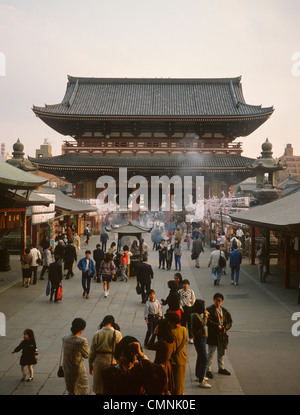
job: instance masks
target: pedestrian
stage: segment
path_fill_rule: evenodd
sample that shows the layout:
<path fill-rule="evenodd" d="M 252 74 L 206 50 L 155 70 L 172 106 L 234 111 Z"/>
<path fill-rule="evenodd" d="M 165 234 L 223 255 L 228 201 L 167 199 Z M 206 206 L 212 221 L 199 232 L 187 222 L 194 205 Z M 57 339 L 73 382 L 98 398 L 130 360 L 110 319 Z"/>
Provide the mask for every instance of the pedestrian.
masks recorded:
<path fill-rule="evenodd" d="M 251 238 L 249 234 L 250 233 L 246 233 L 245 238 L 245 245 L 244 256 L 250 257 L 249 258 L 249 263 L 251 260 Z"/>
<path fill-rule="evenodd" d="M 157 236 L 159 235 L 159 231 L 157 227 L 154 227 L 151 232 L 151 240 L 153 243 L 153 250 L 157 250 L 156 243 Z"/>
<path fill-rule="evenodd" d="M 150 248 L 149 247 L 147 243 L 145 243 L 144 239 L 141 239 L 141 254 L 142 256 L 146 256 L 149 257 Z"/>
<path fill-rule="evenodd" d="M 122 335 L 120 331 L 114 329 L 115 320 L 112 315 L 106 315 L 100 325 L 98 331 L 93 336 L 90 350 L 89 361 L 89 371 L 93 378 L 93 392 L 97 395 L 104 394 L 102 374 L 104 367 L 117 363 L 114 357 L 114 352 L 116 344 L 120 342 L 122 338 Z"/>
<path fill-rule="evenodd" d="M 193 335 L 191 325 L 191 315 L 196 298 L 195 299 L 195 294 L 193 290 L 189 288 L 190 284 L 189 280 L 185 279 L 182 282 L 182 288 L 178 291 L 180 299 L 180 307 L 182 311 L 181 319 L 181 323 L 183 326 L 188 328 L 189 339 L 189 343 L 193 345 Z"/>
<path fill-rule="evenodd" d="M 30 253 L 32 256 L 31 275 L 31 280 L 33 276 L 32 284 L 33 282 L 34 286 L 37 282 L 37 274 L 38 266 L 41 265 L 42 261 L 41 255 L 40 251 L 36 248 L 35 244 L 32 244 L 31 247 Z"/>
<path fill-rule="evenodd" d="M 114 257 L 115 252 L 116 254 L 116 243 L 114 242 L 113 241 L 108 249 L 108 252 L 111 256 L 113 260 Z"/>
<path fill-rule="evenodd" d="M 57 243 L 57 244 L 54 250 L 54 257 L 59 256 L 61 258 L 61 262 L 63 262 L 64 258 L 65 246 L 64 242 L 61 238 Z"/>
<path fill-rule="evenodd" d="M 231 284 L 238 285 L 240 269 L 240 265 L 242 262 L 242 256 L 241 252 L 237 249 L 237 245 L 233 242 L 232 249 L 233 249 L 230 254 L 230 260 L 229 265 L 231 269 Z"/>
<path fill-rule="evenodd" d="M 54 302 L 57 302 L 57 295 L 59 286 L 62 284 L 63 276 L 62 266 L 60 257 L 56 255 L 55 260 L 55 262 L 51 263 L 49 267 L 48 278 L 48 279 L 50 283 L 50 302 L 52 302 L 53 298 L 53 294 L 54 296 Z"/>
<path fill-rule="evenodd" d="M 144 342 L 144 345 L 146 348 L 150 337 L 159 321 L 162 317 L 162 311 L 160 303 L 155 297 L 155 291 L 151 288 L 148 293 L 148 301 L 146 301 L 144 311 L 144 318 L 146 322 L 147 326 L 147 330 Z"/>
<path fill-rule="evenodd" d="M 195 259 L 195 266 L 196 268 L 200 268 L 199 258 L 202 251 L 204 254 L 204 251 L 201 239 L 196 235 L 194 240 L 193 241 L 192 246 L 191 257 L 194 261 Z"/>
<path fill-rule="evenodd" d="M 174 274 L 174 281 L 175 281 L 177 286 L 177 290 L 181 289 L 182 287 L 182 280 L 183 282 L 182 274 L 178 272 Z"/>
<path fill-rule="evenodd" d="M 168 305 L 167 313 L 176 313 L 181 321 L 181 319 L 180 297 L 178 291 L 178 286 L 175 280 L 169 280 L 167 284 L 170 291 L 169 292 L 168 296 L 165 300 L 161 298 L 161 303 L 163 306 Z"/>
<path fill-rule="evenodd" d="M 96 248 L 93 252 L 93 258 L 95 262 L 96 273 L 95 277 L 97 282 L 100 283 L 101 281 L 101 274 L 100 270 L 101 262 L 103 261 L 104 257 L 104 252 L 102 248 L 101 250 L 101 245 L 97 243 Z"/>
<path fill-rule="evenodd" d="M 174 313 L 166 313 L 166 318 L 170 323 L 173 335 L 174 335 L 174 347 L 171 359 L 172 370 L 174 378 L 174 389 L 171 394 L 178 395 L 184 395 L 185 385 L 185 378 L 187 359 L 186 347 L 187 341 L 187 332 L 186 328 L 180 325 L 180 319 L 178 315 Z"/>
<path fill-rule="evenodd" d="M 145 304 L 147 300 L 148 296 L 148 293 L 151 287 L 151 281 L 153 278 L 153 270 L 151 265 L 147 263 L 148 258 L 145 254 L 143 257 L 143 262 L 137 266 L 137 283 L 140 284 L 141 288 L 141 295 L 142 303 Z"/>
<path fill-rule="evenodd" d="M 80 238 L 77 232 L 74 232 L 73 238 L 74 244 L 76 251 L 76 252 L 78 255 L 81 248 L 81 243 Z"/>
<path fill-rule="evenodd" d="M 182 232 L 178 226 L 174 236 L 174 239 L 181 243 L 182 237 Z"/>
<path fill-rule="evenodd" d="M 62 338 L 63 360 L 63 368 L 66 387 L 69 395 L 89 395 L 89 382 L 86 371 L 84 360 L 89 357 L 89 348 L 87 339 L 82 337 L 81 336 L 86 326 L 86 322 L 81 318 L 76 318 L 72 321 L 71 334 L 66 335 Z"/>
<path fill-rule="evenodd" d="M 173 374 L 172 370 L 171 359 L 173 353 L 174 345 L 174 337 L 169 320 L 164 318 L 160 319 L 151 336 L 147 346 L 148 350 L 153 350 L 156 352 L 155 356 L 154 363 L 159 364 L 163 367 L 166 373 L 167 379 L 166 391 L 163 393 L 166 395 L 170 395 L 175 387 Z"/>
<path fill-rule="evenodd" d="M 205 304 L 203 300 L 198 300 L 198 298 L 195 302 L 193 312 L 191 315 L 191 319 L 192 329 L 194 337 L 194 346 L 197 354 L 196 365 L 195 369 L 196 377 L 199 383 L 198 386 L 204 388 L 209 388 L 212 386 L 206 382 L 206 370 L 208 358 L 207 357 L 207 321 L 209 313 L 205 308 Z"/>
<path fill-rule="evenodd" d="M 42 256 L 42 261 L 43 261 L 42 265 L 43 265 L 40 276 L 40 280 L 44 280 L 44 276 L 47 271 L 49 271 L 49 267 L 52 262 L 52 248 L 49 244 L 48 247 L 44 249 Z"/>
<path fill-rule="evenodd" d="M 23 334 L 24 336 L 23 341 L 13 350 L 12 354 L 22 351 L 20 362 L 22 373 L 22 381 L 26 381 L 26 372 L 25 370 L 27 365 L 29 372 L 29 377 L 26 382 L 31 382 L 33 379 L 33 366 L 37 363 L 38 357 L 38 352 L 35 339 L 34 332 L 30 329 L 26 329 Z"/>
<path fill-rule="evenodd" d="M 220 246 L 216 244 L 214 246 L 214 250 L 211 252 L 208 264 L 208 267 L 211 267 L 211 275 L 214 282 L 214 285 L 219 285 L 221 279 L 223 267 L 220 264 L 220 257 L 224 258 L 226 264 L 226 258 L 224 252 L 220 250 Z"/>
<path fill-rule="evenodd" d="M 116 268 L 114 263 L 112 259 L 111 260 L 111 255 L 107 252 L 106 252 L 102 261 L 100 265 L 99 272 L 102 278 L 103 284 L 104 296 L 106 299 L 109 294 L 110 284 L 116 273 Z"/>
<path fill-rule="evenodd" d="M 23 286 L 28 288 L 31 280 L 31 272 L 32 256 L 30 253 L 30 249 L 26 247 L 25 252 L 22 256 L 21 254 L 21 260 L 20 258 L 21 264 L 22 274 Z"/>
<path fill-rule="evenodd" d="M 182 251 L 180 242 L 177 237 L 176 239 L 175 237 L 174 250 L 175 268 L 176 272 L 177 271 L 177 267 L 179 272 L 181 271 L 181 261 Z"/>
<path fill-rule="evenodd" d="M 166 264 L 167 270 L 170 270 L 172 266 L 173 254 L 174 249 L 174 245 L 172 244 L 170 239 L 168 239 L 167 242 L 167 247 L 166 260 Z"/>
<path fill-rule="evenodd" d="M 79 262 L 78 263 L 78 267 L 82 272 L 82 281 L 83 293 L 83 297 L 86 297 L 86 299 L 89 299 L 90 287 L 91 279 L 96 273 L 95 265 L 93 260 L 90 258 L 91 254 L 91 250 L 86 250 L 85 253 L 85 257 L 81 258 Z"/>
<path fill-rule="evenodd" d="M 66 271 L 67 269 L 66 279 L 69 279 L 74 276 L 73 268 L 75 260 L 76 262 L 77 260 L 77 255 L 75 246 L 73 244 L 73 239 L 68 240 L 68 244 L 65 248 L 64 255 L 64 267 Z"/>
<path fill-rule="evenodd" d="M 84 230 L 84 234 L 86 237 L 86 242 L 84 243 L 88 244 L 89 243 L 90 233 L 91 235 L 90 226 L 91 225 L 87 224 Z"/>
<path fill-rule="evenodd" d="M 232 320 L 230 312 L 222 306 L 224 299 L 223 294 L 219 293 L 215 293 L 213 297 L 213 304 L 207 308 L 209 315 L 207 322 L 208 334 L 207 340 L 208 350 L 208 360 L 206 374 L 207 378 L 213 378 L 212 371 L 211 371 L 213 359 L 215 353 L 217 350 L 218 368 L 218 373 L 225 375 L 232 375 L 229 371 L 224 368 L 224 363 L 225 353 L 228 346 L 228 336 L 227 332 L 232 326 Z"/>
<path fill-rule="evenodd" d="M 159 245 L 158 244 L 159 260 L 159 270 L 162 266 L 162 269 L 165 269 L 165 265 L 167 256 L 167 247 L 164 240 L 163 239 Z"/>
<path fill-rule="evenodd" d="M 121 266 L 120 266 L 122 278 L 121 277 L 121 281 L 123 281 L 127 282 L 129 278 L 130 272 L 130 258 L 132 255 L 132 254 L 129 250 L 129 249 L 128 245 L 124 245 L 121 259 Z"/>
<path fill-rule="evenodd" d="M 101 232 L 100 240 L 102 247 L 103 251 L 106 252 L 107 246 L 107 242 L 109 238 L 108 234 L 105 230 Z"/>
<path fill-rule="evenodd" d="M 269 260 L 269 256 L 264 244 L 262 243 L 261 243 L 256 255 L 258 259 L 258 268 L 260 280 L 260 282 L 266 282 L 267 270 L 267 265 Z"/>

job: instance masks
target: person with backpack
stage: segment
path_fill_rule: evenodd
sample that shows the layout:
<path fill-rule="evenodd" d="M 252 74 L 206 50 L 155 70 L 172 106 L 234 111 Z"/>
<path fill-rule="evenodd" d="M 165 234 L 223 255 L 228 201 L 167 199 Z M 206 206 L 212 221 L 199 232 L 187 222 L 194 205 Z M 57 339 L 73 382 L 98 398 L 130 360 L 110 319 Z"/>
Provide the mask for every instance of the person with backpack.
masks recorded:
<path fill-rule="evenodd" d="M 240 269 L 240 265 L 242 262 L 242 254 L 237 248 L 237 244 L 233 243 L 232 248 L 232 250 L 230 254 L 230 260 L 229 265 L 231 269 L 231 284 L 238 285 L 239 275 Z"/>
<path fill-rule="evenodd" d="M 211 275 L 214 282 L 214 285 L 219 285 L 221 278 L 222 274 L 222 270 L 226 265 L 226 258 L 224 252 L 220 250 L 220 246 L 216 244 L 214 246 L 214 251 L 212 251 L 209 259 L 208 266 L 211 270 Z"/>

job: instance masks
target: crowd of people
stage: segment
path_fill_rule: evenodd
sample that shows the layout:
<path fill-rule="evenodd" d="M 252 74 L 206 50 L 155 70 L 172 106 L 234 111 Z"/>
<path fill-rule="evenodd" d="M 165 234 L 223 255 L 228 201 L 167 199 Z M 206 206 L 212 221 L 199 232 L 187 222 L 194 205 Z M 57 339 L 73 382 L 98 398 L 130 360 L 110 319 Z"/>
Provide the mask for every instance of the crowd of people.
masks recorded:
<path fill-rule="evenodd" d="M 166 225 L 163 230 L 154 228 L 151 235 L 154 250 L 158 252 L 157 269 L 174 270 L 175 274 L 167 283 L 169 290 L 167 298 L 159 300 L 151 286 L 154 273 L 153 268 L 148 262 L 150 248 L 142 239 L 139 246 L 135 239 L 130 247 L 125 243 L 119 251 L 114 241 L 107 247 L 108 238 L 102 235 L 93 252 L 88 249 L 76 265 L 82 274 L 81 281 L 84 298 L 89 298 L 92 279 L 103 284 L 104 298 L 108 298 L 111 282 L 117 280 L 127 282 L 131 272 L 131 258 L 135 255 L 140 255 L 141 260 L 136 269 L 137 293 L 141 295 L 141 301 L 144 306 L 143 316 L 146 326 L 143 348 L 155 351 L 155 357 L 153 362 L 144 354 L 141 343 L 135 338 L 124 334 L 112 315 L 106 315 L 93 336 L 90 346 L 87 339 L 82 336 L 87 323 L 78 317 L 72 322 L 71 333 L 63 337 L 62 342 L 63 369 L 67 392 L 72 395 L 86 395 L 90 393 L 90 386 L 85 366 L 84 359 L 88 360 L 89 372 L 93 377 L 92 389 L 95 394 L 104 395 L 132 394 L 183 395 L 187 360 L 186 344 L 193 344 L 197 355 L 195 370 L 196 381 L 199 387 L 210 388 L 209 379 L 213 378 L 212 369 L 213 357 L 217 351 L 218 374 L 227 375 L 231 374 L 224 366 L 225 353 L 228 346 L 228 332 L 232 325 L 231 313 L 222 306 L 225 297 L 218 291 L 213 297 L 213 304 L 206 308 L 203 299 L 197 299 L 189 280 L 183 277 L 181 259 L 184 241 L 191 254 L 191 259 L 195 261 L 195 267 L 200 268 L 199 255 L 203 253 L 206 242 L 203 231 L 196 227 L 190 232 L 185 231 L 179 226 L 173 227 Z M 50 285 L 50 301 L 59 302 L 57 295 L 64 276 L 67 280 L 73 277 L 80 247 L 73 234 L 67 243 L 58 235 L 55 248 L 45 245 L 42 253 L 33 245 L 21 258 L 24 286 L 28 287 L 30 283 L 36 284 L 38 266 L 42 266 L 40 279 L 44 279 L 47 272 Z M 231 283 L 238 285 L 240 265 L 243 257 L 238 237 L 234 234 L 230 240 L 223 234 L 218 234 L 216 240 L 211 246 L 208 265 L 211 269 L 211 275 L 215 285 L 219 285 L 228 261 L 231 271 Z M 38 355 L 33 331 L 28 329 L 24 331 L 24 339 L 12 353 L 22 351 L 20 362 L 23 375 L 21 379 L 26 380 L 25 367 L 29 368 L 29 381 L 33 381 L 33 366 L 37 363 Z M 267 254 L 263 245 L 257 251 L 259 273 L 261 281 L 265 281 Z M 89 243 L 89 235 L 85 234 L 86 238 L 85 244 Z"/>

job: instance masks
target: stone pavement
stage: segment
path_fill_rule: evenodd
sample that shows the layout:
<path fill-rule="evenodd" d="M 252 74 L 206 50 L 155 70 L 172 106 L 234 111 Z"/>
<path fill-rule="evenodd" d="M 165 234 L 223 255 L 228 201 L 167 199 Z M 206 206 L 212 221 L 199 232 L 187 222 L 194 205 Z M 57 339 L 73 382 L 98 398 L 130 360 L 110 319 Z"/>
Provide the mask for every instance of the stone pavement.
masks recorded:
<path fill-rule="evenodd" d="M 90 344 L 94 333 L 105 315 L 112 314 L 119 325 L 123 336 L 128 335 L 134 336 L 143 344 L 146 328 L 143 316 L 144 306 L 135 291 L 136 277 L 130 278 L 128 283 L 119 281 L 112 282 L 109 297 L 104 299 L 102 284 L 92 281 L 90 299 L 82 298 L 81 274 L 77 267 L 73 278 L 63 281 L 63 300 L 58 303 L 50 303 L 45 291 L 47 281 L 38 280 L 37 285 L 26 288 L 22 287 L 19 257 L 11 257 L 11 272 L 0 272 L 0 311 L 6 315 L 6 337 L 0 337 L 0 395 L 66 395 L 64 380 L 57 377 L 61 346 L 61 338 L 70 332 L 71 320 L 80 316 L 88 322 L 83 334 Z M 271 267 L 271 274 L 266 284 L 259 283 L 257 277 L 257 269 L 244 260 L 239 286 L 232 286 L 228 275 L 222 277 L 221 284 L 217 287 L 213 285 L 207 265 L 209 255 L 211 250 L 206 248 L 200 259 L 201 269 L 196 269 L 188 251 L 183 243 L 182 273 L 184 278 L 188 278 L 197 298 L 204 298 L 207 306 L 211 304 L 213 295 L 216 291 L 224 293 L 225 299 L 223 305 L 231 311 L 234 325 L 230 331 L 230 342 L 228 352 L 225 358 L 225 367 L 231 372 L 231 376 L 217 375 L 216 358 L 213 367 L 214 379 L 210 380 L 212 389 L 200 389 L 195 383 L 195 366 L 196 354 L 193 344 L 187 344 L 188 361 L 186 374 L 185 395 L 232 395 L 255 394 L 300 394 L 299 378 L 300 374 L 299 337 L 293 337 L 291 333 L 291 314 L 300 311 L 300 307 L 297 303 L 297 289 L 284 290 L 282 273 L 276 265 Z M 34 369 L 34 379 L 32 383 L 20 382 L 21 374 L 19 363 L 20 354 L 11 354 L 12 350 L 21 342 L 25 328 L 30 328 L 34 331 L 39 351 L 39 360 Z M 158 253 L 150 249 L 149 263 L 154 267 L 154 277 L 152 285 L 158 299 L 164 298 L 168 295 L 167 281 L 173 279 L 174 271 L 159 270 L 157 266 L 158 262 Z M 88 246 L 91 251 L 94 249 L 99 237 L 93 235 Z M 150 360 L 154 359 L 154 351 L 144 350 Z M 284 389 L 280 384 L 285 369 L 289 376 L 284 378 Z M 80 257 L 84 255 L 86 246 L 83 242 Z M 149 235 L 144 238 L 152 248 Z M 88 376 L 92 388 L 92 376 Z"/>

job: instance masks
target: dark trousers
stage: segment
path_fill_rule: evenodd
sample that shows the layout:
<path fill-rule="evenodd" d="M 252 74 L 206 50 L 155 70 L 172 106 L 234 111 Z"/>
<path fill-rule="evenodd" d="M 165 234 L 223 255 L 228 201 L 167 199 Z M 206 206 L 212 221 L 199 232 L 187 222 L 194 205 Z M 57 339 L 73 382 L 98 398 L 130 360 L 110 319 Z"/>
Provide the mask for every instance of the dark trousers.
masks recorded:
<path fill-rule="evenodd" d="M 199 378 L 199 382 L 202 382 L 204 377 L 206 373 L 206 368 L 208 359 L 207 357 L 206 342 L 207 338 L 203 336 L 203 338 L 194 339 L 194 346 L 196 350 L 197 354 L 196 364 L 195 371 L 196 377 Z"/>
<path fill-rule="evenodd" d="M 152 283 L 147 283 L 141 282 L 140 285 L 141 283 L 141 287 L 142 293 L 141 294 L 142 302 L 145 303 L 146 303 L 148 296 L 148 291 L 150 290 L 151 284 Z"/>
<path fill-rule="evenodd" d="M 31 266 L 31 273 L 32 283 L 35 284 L 37 283 L 37 276 L 38 266 Z"/>
<path fill-rule="evenodd" d="M 43 279 L 44 275 L 45 274 L 48 269 L 49 271 L 49 266 L 45 265 L 44 265 L 41 272 L 40 277 L 40 279 Z"/>
<path fill-rule="evenodd" d="M 164 255 L 160 255 L 159 253 L 159 268 L 160 268 L 162 264 L 162 268 L 165 268 L 166 256 Z"/>
<path fill-rule="evenodd" d="M 191 319 L 192 307 L 184 306 L 183 309 L 184 311 L 181 316 L 181 325 L 188 328 L 188 332 L 189 338 L 193 338 L 193 334 L 191 328 Z"/>
<path fill-rule="evenodd" d="M 91 276 L 88 275 L 88 272 L 83 272 L 82 275 L 82 287 L 84 291 L 87 294 L 89 294 L 90 290 Z"/>
<path fill-rule="evenodd" d="M 101 262 L 97 261 L 95 261 L 96 273 L 96 278 L 97 282 L 101 282 L 101 277 L 100 268 Z"/>
<path fill-rule="evenodd" d="M 53 297 L 54 294 L 54 301 L 57 301 L 57 295 L 58 289 L 60 284 L 58 282 L 56 283 L 52 283 L 51 281 L 50 297 L 50 301 L 52 301 Z"/>
<path fill-rule="evenodd" d="M 159 316 L 157 315 L 151 315 L 151 313 L 148 317 L 147 330 L 144 342 L 145 347 L 146 346 L 155 328 L 158 323 Z"/>
<path fill-rule="evenodd" d="M 69 278 L 74 276 L 73 269 L 73 262 L 65 262 L 65 269 L 67 269 L 66 279 L 70 279 Z"/>

